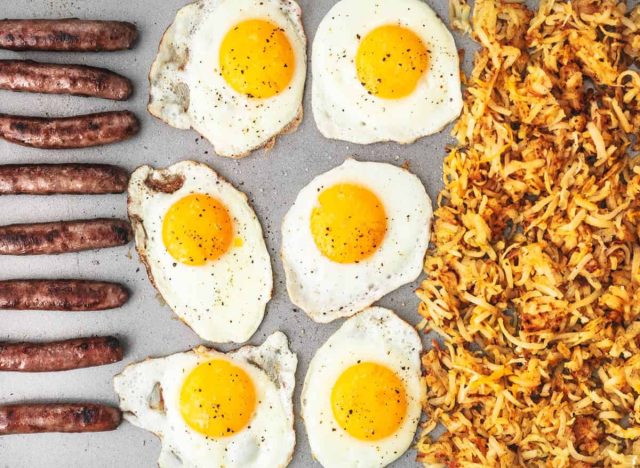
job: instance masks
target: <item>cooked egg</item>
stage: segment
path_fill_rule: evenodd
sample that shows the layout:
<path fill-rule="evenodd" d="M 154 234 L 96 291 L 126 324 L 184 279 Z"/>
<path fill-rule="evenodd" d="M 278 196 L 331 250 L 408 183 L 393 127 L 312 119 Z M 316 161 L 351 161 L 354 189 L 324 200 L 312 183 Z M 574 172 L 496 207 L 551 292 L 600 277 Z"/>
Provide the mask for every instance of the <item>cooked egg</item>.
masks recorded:
<path fill-rule="evenodd" d="M 306 71 L 306 39 L 301 21 L 301 9 L 294 0 L 199 0 L 180 9 L 173 23 L 164 34 L 149 76 L 150 86 L 149 112 L 174 127 L 185 129 L 193 128 L 211 142 L 219 155 L 236 158 L 244 156 L 253 150 L 271 144 L 279 134 L 294 130 L 302 119 L 302 100 Z"/>
<path fill-rule="evenodd" d="M 135 235 L 136 247 L 152 282 L 173 311 L 203 339 L 214 342 L 244 342 L 252 336 L 262 321 L 266 304 L 271 296 L 273 280 L 270 259 L 264 240 L 261 226 L 245 195 L 237 190 L 206 165 L 192 161 L 183 161 L 165 169 L 155 169 L 149 166 L 141 166 L 131 176 L 128 192 L 128 208 Z"/>
<path fill-rule="evenodd" d="M 382 141 L 410 143 L 421 137 L 438 132 L 461 113 L 462 103 L 458 53 L 452 35 L 430 7 L 421 0 L 340 0 L 329 12 L 322 21 L 315 36 L 312 55 L 312 101 L 314 117 L 320 131 L 326 137 L 364 144 Z"/>
<path fill-rule="evenodd" d="M 125 419 L 133 424 L 156 434 L 161 438 L 162 446 L 158 462 L 160 467 L 208 467 L 237 466 L 261 468 L 266 467 L 285 467 L 291 459 L 295 444 L 295 434 L 293 426 L 292 394 L 295 386 L 296 355 L 289 350 L 286 337 L 277 331 L 258 347 L 247 346 L 229 353 L 223 353 L 203 347 L 130 365 L 114 379 L 114 385 Z"/>
<path fill-rule="evenodd" d="M 302 392 L 302 415 L 313 455 L 324 467 L 365 467 L 369 468 L 386 466 L 402 455 L 411 445 L 419 422 L 425 391 L 421 381 L 420 357 L 422 344 L 416 330 L 389 310 L 375 307 L 367 309 L 347 320 L 318 350 L 309 365 Z"/>
<path fill-rule="evenodd" d="M 316 178 L 301 190 L 294 204 L 284 218 L 282 229 L 282 256 L 290 298 L 316 322 L 327 322 L 356 313 L 402 285 L 415 280 L 421 272 L 428 241 L 432 214 L 431 201 L 419 179 L 406 170 L 384 163 L 362 162 L 349 159 L 344 164 Z"/>

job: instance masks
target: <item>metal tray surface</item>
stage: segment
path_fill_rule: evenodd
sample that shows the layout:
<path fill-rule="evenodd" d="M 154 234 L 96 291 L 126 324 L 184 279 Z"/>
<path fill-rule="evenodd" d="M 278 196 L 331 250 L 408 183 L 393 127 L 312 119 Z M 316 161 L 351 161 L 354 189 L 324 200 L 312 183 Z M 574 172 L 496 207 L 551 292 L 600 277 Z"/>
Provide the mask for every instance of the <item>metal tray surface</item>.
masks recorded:
<path fill-rule="evenodd" d="M 28 115 L 63 116 L 110 110 L 131 109 L 141 119 L 142 129 L 138 136 L 126 142 L 92 149 L 51 151 L 23 148 L 0 140 L 0 163 L 34 163 L 89 162 L 118 164 L 131 170 L 142 164 L 163 167 L 187 158 L 205 162 L 247 194 L 262 223 L 274 270 L 274 293 L 264 321 L 249 343 L 258 344 L 276 330 L 284 331 L 299 359 L 294 405 L 296 417 L 297 446 L 291 467 L 321 466 L 313 460 L 300 414 L 300 390 L 309 362 L 317 348 L 342 324 L 341 320 L 326 325 L 316 324 L 288 300 L 280 256 L 280 222 L 301 188 L 314 177 L 340 164 L 348 157 L 408 166 L 423 181 L 434 204 L 442 185 L 442 164 L 446 145 L 451 144 L 450 126 L 439 134 L 423 139 L 412 145 L 380 144 L 365 146 L 327 140 L 318 132 L 311 111 L 310 86 L 312 78 L 309 65 L 304 105 L 305 113 L 302 125 L 295 133 L 281 137 L 271 151 L 259 151 L 239 162 L 214 155 L 213 148 L 195 132 L 174 129 L 151 117 L 146 111 L 148 83 L 147 76 L 162 34 L 186 0 L 3 0 L 0 9 L 0 18 L 78 18 L 127 20 L 137 24 L 141 36 L 134 50 L 110 53 L 53 53 L 0 51 L 0 58 L 21 58 L 60 63 L 76 63 L 106 67 L 133 79 L 136 92 L 128 102 L 116 103 L 92 98 L 0 92 L 0 112 Z M 82 313 L 0 311 L 0 340 L 49 340 L 111 333 L 122 339 L 127 351 L 123 362 L 107 366 L 57 373 L 34 374 L 8 373 L 0 374 L 0 403 L 47 401 L 97 401 L 117 405 L 111 379 L 129 363 L 185 350 L 203 342 L 164 305 L 152 286 L 131 242 L 128 246 L 105 250 L 55 256 L 0 258 L 0 279 L 25 278 L 81 278 L 120 281 L 129 287 L 133 297 L 123 308 L 111 311 Z M 63 467 L 154 467 L 160 451 L 159 440 L 152 434 L 125 422 L 114 432 L 70 435 L 54 434 L 0 437 L 0 468 Z M 0 199 L 1 224 L 98 217 L 126 217 L 126 195 L 89 196 L 5 196 Z M 393 292 L 379 302 L 412 323 L 417 323 L 417 281 Z M 298 0 L 303 10 L 303 19 L 310 49 L 317 26 L 336 0 Z M 463 69 L 469 70 L 474 46 L 469 39 L 454 33 L 459 50 L 464 48 Z M 448 25 L 447 0 L 426 0 Z M 417 466 L 415 449 L 409 451 L 392 466 L 400 467 Z M 424 337 L 425 346 L 429 346 L 432 337 Z M 234 346 L 218 347 L 225 351 Z"/>

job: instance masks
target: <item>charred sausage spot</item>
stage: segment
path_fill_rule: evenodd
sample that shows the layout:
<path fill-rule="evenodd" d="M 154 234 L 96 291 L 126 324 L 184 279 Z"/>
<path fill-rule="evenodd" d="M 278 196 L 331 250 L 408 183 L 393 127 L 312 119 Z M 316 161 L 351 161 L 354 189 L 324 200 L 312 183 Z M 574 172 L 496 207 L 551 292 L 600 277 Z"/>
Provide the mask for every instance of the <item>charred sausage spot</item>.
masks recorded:
<path fill-rule="evenodd" d="M 13 122 L 10 127 L 13 130 L 20 133 L 23 133 L 27 131 L 29 127 L 27 123 L 21 122 Z"/>
<path fill-rule="evenodd" d="M 56 31 L 52 36 L 52 40 L 55 42 L 60 42 L 64 43 L 73 42 L 77 42 L 79 41 L 79 37 L 75 35 L 62 31 Z"/>
<path fill-rule="evenodd" d="M 86 425 L 90 425 L 98 420 L 98 412 L 95 408 L 84 407 L 80 412 L 80 420 L 82 424 Z"/>
<path fill-rule="evenodd" d="M 27 232 L 23 233 L 16 232 L 12 230 L 7 230 L 4 232 L 0 232 L 0 249 L 20 252 L 34 248 L 37 248 L 46 243 L 51 243 L 57 236 L 58 232 L 56 231 L 45 234 L 47 235 L 41 237 Z"/>
<path fill-rule="evenodd" d="M 61 236 L 61 231 L 57 229 L 53 229 L 45 233 L 44 240 L 48 243 L 52 243 Z"/>
<path fill-rule="evenodd" d="M 113 225 L 113 231 L 116 237 L 117 241 L 124 243 L 128 243 L 131 239 L 131 229 L 129 225 L 122 224 L 122 225 Z"/>
<path fill-rule="evenodd" d="M 99 76 L 94 79 L 94 85 L 97 90 L 102 91 L 106 88 L 107 88 L 108 82 L 106 77 L 104 76 Z"/>
<path fill-rule="evenodd" d="M 107 337 L 105 341 L 105 345 L 110 349 L 114 351 L 119 351 L 120 349 L 120 344 L 118 339 L 114 337 L 110 336 L 111 337 Z"/>

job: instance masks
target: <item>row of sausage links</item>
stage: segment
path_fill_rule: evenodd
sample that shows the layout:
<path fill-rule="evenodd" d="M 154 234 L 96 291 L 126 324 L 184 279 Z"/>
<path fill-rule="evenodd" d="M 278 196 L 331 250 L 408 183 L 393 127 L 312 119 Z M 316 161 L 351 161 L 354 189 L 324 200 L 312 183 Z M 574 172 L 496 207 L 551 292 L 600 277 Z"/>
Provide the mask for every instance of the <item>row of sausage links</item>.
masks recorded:
<path fill-rule="evenodd" d="M 66 118 L 42 118 L 8 115 L 0 115 L 0 137 L 14 143 L 37 148 L 56 149 L 82 148 L 107 144 L 128 139 L 139 131 L 140 125 L 138 120 L 131 112 L 105 112 Z M 70 51 L 110 51 L 128 49 L 132 47 L 137 37 L 137 30 L 134 24 L 124 22 L 67 19 L 63 20 L 0 20 L 0 48 L 13 50 Z M 134 88 L 128 79 L 105 69 L 78 65 L 65 65 L 42 63 L 25 60 L 0 60 L 0 89 L 55 94 L 66 94 L 97 97 L 116 100 L 127 100 Z"/>
<path fill-rule="evenodd" d="M 115 246 L 128 243 L 132 236 L 130 224 L 125 221 L 114 219 L 98 219 L 94 220 L 15 225 L 0 227 L 0 254 L 52 254 Z M 83 280 L 0 280 L 0 308 L 19 310 L 53 310 L 76 311 L 103 310 L 121 306 L 129 299 L 129 292 L 120 284 Z M 67 370 L 108 364 L 121 361 L 124 349 L 115 337 L 92 337 L 46 343 L 0 343 L 0 371 L 42 372 Z M 0 186 L 5 193 L 75 193 L 79 191 L 121 191 L 126 183 L 126 174 L 107 166 L 64 165 L 52 167 L 50 171 L 41 166 L 7 166 L 0 168 Z M 114 429 L 119 424 L 120 416 L 118 411 L 109 407 L 74 405 L 17 405 L 9 407 L 0 407 L 0 434 L 49 431 L 78 432 Z M 88 175 L 106 175 L 106 181 L 87 179 Z M 78 414 L 87 416 L 77 419 Z M 65 179 L 65 175 L 73 176 Z"/>
<path fill-rule="evenodd" d="M 123 360 L 123 347 L 117 338 L 108 336 L 82 338 L 46 343 L 0 343 L 0 371 L 42 372 L 59 371 L 111 364 Z M 121 421 L 121 413 L 119 409 L 101 404 L 35 404 L 16 404 L 0 406 L 0 435 L 21 434 L 47 432 L 92 432 L 113 430 L 117 428 Z"/>
<path fill-rule="evenodd" d="M 82 280 L 12 280 L 0 282 L 0 309 L 33 310 L 88 311 L 109 309 L 122 306 L 129 299 L 129 292 L 121 285 L 113 283 Z M 63 371 L 110 364 L 121 361 L 124 354 L 122 345 L 116 337 L 89 337 L 42 343 L 0 343 L 0 371 L 41 372 Z M 0 406 L 0 435 L 52 432 L 92 432 L 113 430 L 121 423 L 121 413 L 117 408 L 96 404 L 20 404 Z"/>
<path fill-rule="evenodd" d="M 0 20 L 0 48 L 15 50 L 76 51 L 111 51 L 131 48 L 138 35 L 135 26 L 129 23 L 73 20 Z M 131 112 L 108 112 L 69 118 L 38 118 L 0 115 L 0 137 L 19 144 L 40 148 L 80 148 L 110 143 L 127 139 L 139 131 L 139 121 Z M 46 64 L 29 61 L 1 60 L 0 65 L 0 89 L 19 91 L 87 96 L 124 101 L 132 94 L 132 85 L 128 79 L 104 69 L 86 66 Z M 131 227 L 123 220 L 95 220 L 8 226 L 0 227 L 0 254 L 51 254 L 122 245 L 131 241 Z M 0 309 L 31 309 L 77 311 L 109 309 L 123 305 L 129 297 L 128 291 L 119 284 L 80 280 L 16 280 L 0 282 Z M 126 190 L 127 174 L 122 169 L 104 165 L 0 165 L 0 194 L 118 193 Z M 46 343 L 0 343 L 0 370 L 32 372 L 58 371 L 120 362 L 123 356 L 122 346 L 115 337 L 93 337 Z M 121 413 L 117 408 L 96 404 L 19 404 L 0 406 L 0 435 L 42 432 L 89 432 L 113 430 L 121 423 Z"/>
<path fill-rule="evenodd" d="M 30 309 L 76 311 L 103 310 L 121 306 L 129 299 L 129 291 L 119 284 L 84 280 L 12 280 L 0 282 L 0 308 L 20 310 Z M 114 337 L 89 337 L 42 343 L 0 343 L 0 371 L 41 372 L 62 371 L 111 364 L 122 360 L 124 353 L 120 341 Z M 0 435 L 48 432 L 92 432 L 113 430 L 121 423 L 121 412 L 116 408 L 95 404 L 21 404 L 0 406 Z"/>

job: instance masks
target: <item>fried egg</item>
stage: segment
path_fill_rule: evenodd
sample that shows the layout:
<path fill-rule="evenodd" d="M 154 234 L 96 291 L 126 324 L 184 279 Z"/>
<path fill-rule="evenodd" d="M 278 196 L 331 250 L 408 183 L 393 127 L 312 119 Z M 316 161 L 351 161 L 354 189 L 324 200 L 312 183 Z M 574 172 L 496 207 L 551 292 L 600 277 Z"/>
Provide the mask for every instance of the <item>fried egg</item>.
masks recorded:
<path fill-rule="evenodd" d="M 211 142 L 219 155 L 236 158 L 245 156 L 253 150 L 273 143 L 279 134 L 295 130 L 302 118 L 302 100 L 306 71 L 306 39 L 301 21 L 301 9 L 294 0 L 200 0 L 181 8 L 160 42 L 158 54 L 149 73 L 150 89 L 149 112 L 173 127 L 184 129 L 193 128 Z"/>
<path fill-rule="evenodd" d="M 292 394 L 295 386 L 296 355 L 289 350 L 285 335 L 276 331 L 259 347 L 247 346 L 232 352 L 224 353 L 203 347 L 130 365 L 114 379 L 114 385 L 125 419 L 133 424 L 156 434 L 161 438 L 162 446 L 158 462 L 160 467 L 186 467 L 201 468 L 231 466 L 256 467 L 284 467 L 290 462 L 295 444 L 295 435 L 293 424 Z"/>
<path fill-rule="evenodd" d="M 426 389 L 421 382 L 420 356 L 422 344 L 416 330 L 388 309 L 375 307 L 367 309 L 347 320 L 318 350 L 309 365 L 302 392 L 302 415 L 313 455 L 324 467 L 381 467 L 389 464 L 401 456 L 410 447 L 419 422 Z"/>
<path fill-rule="evenodd" d="M 384 141 L 411 143 L 417 139 L 440 131 L 461 113 L 462 101 L 458 53 L 452 35 L 430 7 L 421 0 L 340 0 L 322 20 L 315 37 L 312 54 L 312 104 L 315 121 L 321 133 L 326 137 L 363 144 Z"/>
<path fill-rule="evenodd" d="M 430 199 L 419 179 L 407 170 L 383 163 L 361 162 L 350 159 L 340 166 L 315 178 L 312 182 L 301 190 L 294 204 L 285 216 L 282 227 L 282 255 L 288 292 L 292 302 L 306 312 L 314 321 L 324 323 L 356 313 L 402 285 L 415 280 L 421 272 L 428 241 L 432 211 Z"/>
<path fill-rule="evenodd" d="M 128 191 L 128 209 L 135 235 L 136 247 L 152 282 L 172 310 L 203 339 L 214 342 L 245 342 L 252 336 L 262 321 L 266 304 L 271 297 L 273 281 L 270 259 L 264 240 L 261 226 L 245 195 L 237 190 L 206 165 L 192 161 L 183 161 L 165 169 L 155 169 L 149 166 L 141 166 L 131 176 Z"/>

